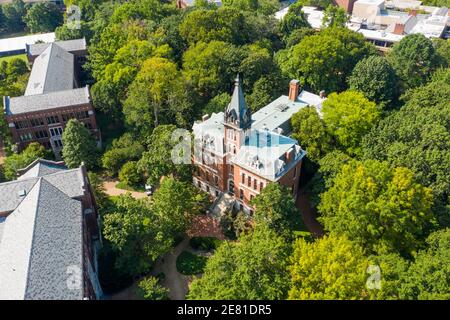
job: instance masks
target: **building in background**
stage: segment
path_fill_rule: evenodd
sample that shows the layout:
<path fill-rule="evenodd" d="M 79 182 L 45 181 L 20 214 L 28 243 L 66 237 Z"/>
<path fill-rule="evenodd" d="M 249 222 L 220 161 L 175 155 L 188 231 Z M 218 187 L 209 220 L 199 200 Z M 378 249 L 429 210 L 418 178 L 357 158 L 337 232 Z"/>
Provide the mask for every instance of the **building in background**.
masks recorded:
<path fill-rule="evenodd" d="M 60 162 L 37 159 L 26 168 L 19 171 L 20 175 L 17 180 L 0 184 L 0 300 L 7 299 L 54 300 L 101 299 L 103 294 L 99 283 L 97 257 L 101 242 L 99 227 L 99 217 L 95 201 L 85 167 L 69 170 Z"/>
<path fill-rule="evenodd" d="M 3 97 L 4 115 L 18 150 L 23 150 L 30 142 L 38 142 L 54 152 L 56 158 L 60 158 L 63 145 L 62 136 L 66 123 L 73 118 L 80 120 L 92 134 L 100 146 L 101 136 L 97 124 L 93 105 L 88 86 L 80 87 L 79 78 L 81 67 L 86 57 L 86 43 L 84 39 L 27 45 L 26 49 L 29 63 L 33 66 L 24 96 L 16 97 Z"/>
<path fill-rule="evenodd" d="M 294 198 L 297 199 L 302 161 L 306 154 L 297 141 L 289 136 L 291 132 L 290 121 L 293 114 L 303 107 L 309 105 L 316 106 L 320 114 L 322 102 L 324 98 L 300 89 L 298 80 L 291 80 L 289 91 L 289 96 L 282 96 L 260 110 L 252 114 L 245 101 L 239 78 L 235 82 L 234 91 L 230 103 L 224 112 L 204 116 L 202 120 L 193 124 L 194 142 L 195 146 L 193 161 L 195 167 L 193 181 L 197 187 L 209 193 L 215 198 L 229 198 L 237 210 L 241 210 L 251 214 L 254 210 L 249 203 L 269 182 L 275 182 L 289 187 Z"/>

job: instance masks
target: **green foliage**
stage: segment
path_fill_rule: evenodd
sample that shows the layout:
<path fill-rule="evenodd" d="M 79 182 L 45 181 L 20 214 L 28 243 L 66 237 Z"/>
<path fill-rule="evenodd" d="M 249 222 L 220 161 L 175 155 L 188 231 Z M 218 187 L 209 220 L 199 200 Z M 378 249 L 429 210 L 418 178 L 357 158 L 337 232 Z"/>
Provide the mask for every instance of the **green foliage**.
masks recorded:
<path fill-rule="evenodd" d="M 141 184 L 143 179 L 143 176 L 140 171 L 138 165 L 137 161 L 129 161 L 124 164 L 120 170 L 119 175 L 119 180 L 129 186 L 137 186 Z"/>
<path fill-rule="evenodd" d="M 350 89 L 358 91 L 364 94 L 367 99 L 374 102 L 379 103 L 387 104 L 397 97 L 397 79 L 394 71 L 385 58 L 380 56 L 371 56 L 365 59 L 364 59 L 357 63 L 351 75 L 348 80 L 348 82 Z"/>
<path fill-rule="evenodd" d="M 207 250 L 205 251 L 215 250 L 220 245 L 222 241 L 214 237 L 194 237 L 189 240 L 189 242 L 190 246 L 194 249 Z"/>
<path fill-rule="evenodd" d="M 163 287 L 159 284 L 159 279 L 155 277 L 149 276 L 140 281 L 138 284 L 139 290 L 139 294 L 143 299 L 150 300 L 168 300 L 169 290 Z"/>
<path fill-rule="evenodd" d="M 88 176 L 90 184 L 91 187 L 93 192 L 96 203 L 100 211 L 101 211 L 107 207 L 108 203 L 108 201 L 106 191 L 104 187 L 103 186 L 103 182 L 97 174 L 93 172 L 88 172 Z"/>
<path fill-rule="evenodd" d="M 421 34 L 413 34 L 405 37 L 393 46 L 387 57 L 396 73 L 402 81 L 403 86 L 406 88 L 413 88 L 425 84 L 430 77 L 432 72 L 439 66 L 439 57 L 433 45 L 432 41 Z"/>
<path fill-rule="evenodd" d="M 327 27 L 346 27 L 346 23 L 350 20 L 350 17 L 344 9 L 340 7 L 333 4 L 331 4 L 325 9 L 323 18 L 322 22 L 322 26 Z"/>
<path fill-rule="evenodd" d="M 102 159 L 102 166 L 107 170 L 109 175 L 113 176 L 117 175 L 121 167 L 127 162 L 131 160 L 139 160 L 144 152 L 144 148 L 141 143 L 137 139 L 136 141 L 130 133 L 126 133 L 117 139 L 114 139 L 110 148 L 103 154 Z"/>
<path fill-rule="evenodd" d="M 450 39 L 433 38 L 433 45 L 438 55 L 441 62 L 441 65 L 448 68 L 450 65 Z"/>
<path fill-rule="evenodd" d="M 423 240 L 434 221 L 431 209 L 433 198 L 431 190 L 417 183 L 413 173 L 409 169 L 400 167 L 392 168 L 386 163 L 372 160 L 368 160 L 362 163 L 358 162 L 352 162 L 343 166 L 341 170 L 333 179 L 331 187 L 321 195 L 321 202 L 318 208 L 321 215 L 318 220 L 323 224 L 325 229 L 335 234 L 344 235 L 359 244 L 369 252 L 385 253 L 392 252 L 398 252 L 407 256 L 423 245 Z"/>
<path fill-rule="evenodd" d="M 319 160 L 332 149 L 331 138 L 326 129 L 324 123 L 319 116 L 315 107 L 308 106 L 301 109 L 291 117 L 291 124 L 293 133 L 292 137 L 298 140 L 302 147 L 306 149 L 308 158 L 315 162 Z"/>
<path fill-rule="evenodd" d="M 18 170 L 26 167 L 38 158 L 48 158 L 49 156 L 44 147 L 40 143 L 34 142 L 28 145 L 21 153 L 13 154 L 7 157 L 3 165 L 5 178 L 9 180 L 14 180 L 17 178 L 17 174 Z"/>
<path fill-rule="evenodd" d="M 323 9 L 325 9 L 334 3 L 333 2 L 332 0 L 299 0 L 298 2 L 302 4 L 304 6 L 310 6 L 317 7 Z"/>
<path fill-rule="evenodd" d="M 176 127 L 172 125 L 160 125 L 154 129 L 148 140 L 148 150 L 142 154 L 142 157 L 139 162 L 140 169 L 145 172 L 148 177 L 147 183 L 152 184 L 157 184 L 162 176 L 170 175 L 170 174 L 174 175 L 182 180 L 187 181 L 192 177 L 190 164 L 175 164 L 172 160 L 172 151 L 179 142 L 178 140 L 172 138 L 173 134 L 176 129 Z"/>
<path fill-rule="evenodd" d="M 262 225 L 252 233 L 240 237 L 238 243 L 224 242 L 217 250 L 213 256 L 209 258 L 202 277 L 193 279 L 187 299 L 199 299 L 238 300 L 242 299 L 257 300 L 266 300 L 285 299 L 289 286 L 289 276 L 287 270 L 287 260 L 290 253 L 290 247 L 282 237 Z"/>
<path fill-rule="evenodd" d="M 324 101 L 322 109 L 323 117 L 328 133 L 335 138 L 341 149 L 352 155 L 359 155 L 361 152 L 361 140 L 379 120 L 380 114 L 375 104 L 366 99 L 362 93 L 355 91 L 346 91 L 339 94 L 333 93 Z"/>
<path fill-rule="evenodd" d="M 316 92 L 323 90 L 329 92 L 341 90 L 345 90 L 345 81 L 352 71 L 357 62 L 366 57 L 375 53 L 375 49 L 372 45 L 367 43 L 362 35 L 345 28 L 327 28 L 319 33 L 311 36 L 306 36 L 296 45 L 287 50 L 284 54 L 278 57 L 279 64 L 284 73 L 291 78 L 297 78 L 304 84 Z"/>
<path fill-rule="evenodd" d="M 367 292 L 365 288 L 366 278 L 366 269 L 368 265 L 368 261 L 364 256 L 362 248 L 358 245 L 350 241 L 346 237 L 326 236 L 310 244 L 301 238 L 294 243 L 294 251 L 290 259 L 291 264 L 290 269 L 292 286 L 289 292 L 289 299 L 312 300 L 327 300 L 344 299 L 348 300 L 359 299 L 363 299 L 367 297 Z"/>
<path fill-rule="evenodd" d="M 106 214 L 103 218 L 103 232 L 105 239 L 110 242 L 114 250 L 118 252 L 115 263 L 115 267 L 123 273 L 132 276 L 140 274 L 149 271 L 152 262 L 171 248 L 173 240 L 166 232 L 166 227 L 163 223 L 163 219 L 152 211 L 150 204 L 146 199 L 136 200 L 129 194 L 116 198 L 114 207 L 111 213 Z"/>
<path fill-rule="evenodd" d="M 404 277 L 404 282 L 401 288 L 400 299 L 407 299 L 434 300 L 450 300 L 450 229 L 446 228 L 431 234 L 427 240 L 428 248 L 418 252 L 414 262 L 410 266 L 407 273 Z"/>
<path fill-rule="evenodd" d="M 450 171 L 450 105 L 446 102 L 450 100 L 450 84 L 441 81 L 437 81 L 425 86 L 408 91 L 403 98 L 407 103 L 398 111 L 393 113 L 381 121 L 363 140 L 364 159 L 372 159 L 385 160 L 394 166 L 403 166 L 412 170 L 420 183 L 433 189 L 434 196 L 437 202 L 434 210 L 440 221 L 441 225 L 446 226 L 450 225 L 449 212 L 445 210 L 445 206 L 449 204 L 450 181 L 447 176 Z"/>
<path fill-rule="evenodd" d="M 62 156 L 66 165 L 70 168 L 75 168 L 80 166 L 83 161 L 88 169 L 94 168 L 97 164 L 97 158 L 98 152 L 96 142 L 89 130 L 85 127 L 83 123 L 75 119 L 70 119 L 67 123 L 62 136 L 63 147 Z"/>
<path fill-rule="evenodd" d="M 145 61 L 141 69 L 128 89 L 127 99 L 124 102 L 123 111 L 127 125 L 138 133 L 143 137 L 160 124 L 166 124 L 175 122 L 180 126 L 186 126 L 191 122 L 192 108 L 182 75 L 177 69 L 176 65 L 167 59 L 154 57 Z"/>
<path fill-rule="evenodd" d="M 10 3 L 6 3 L 1 5 L 0 10 L 2 13 L 2 17 L 4 20 L 4 24 L 0 27 L 6 28 L 6 31 L 14 32 L 15 31 L 20 31 L 25 28 L 25 24 L 22 19 L 26 14 L 26 9 L 25 4 L 23 0 L 14 0 Z"/>
<path fill-rule="evenodd" d="M 266 225 L 278 234 L 290 237 L 292 230 L 299 229 L 302 222 L 301 217 L 295 205 L 291 190 L 276 183 L 270 183 L 251 201 L 251 205 L 255 207 L 254 219 L 257 225 L 262 224 Z"/>
<path fill-rule="evenodd" d="M 285 37 L 289 37 L 293 31 L 302 28 L 311 28 L 307 20 L 306 14 L 302 10 L 302 5 L 298 2 L 295 3 L 290 5 L 288 11 L 281 21 L 280 24 L 280 30 Z"/>
<path fill-rule="evenodd" d="M 171 177 L 165 177 L 152 197 L 152 211 L 160 217 L 162 223 L 164 224 L 168 234 L 174 238 L 180 234 L 184 233 L 191 221 L 193 216 L 201 213 L 204 209 L 207 200 L 204 194 L 194 189 L 191 183 L 180 182 Z"/>
<path fill-rule="evenodd" d="M 421 3 L 424 5 L 430 6 L 445 7 L 449 8 L 450 6 L 450 1 L 448 0 L 425 0 Z"/>
<path fill-rule="evenodd" d="M 187 251 L 183 251 L 177 258 L 176 262 L 176 266 L 179 273 L 186 275 L 195 275 L 203 273 L 206 264 L 208 259 L 207 257 L 196 255 L 192 253 Z"/>
<path fill-rule="evenodd" d="M 58 6 L 51 2 L 37 2 L 31 6 L 26 15 L 23 19 L 26 24 L 28 28 L 32 33 L 45 32 L 53 32 L 55 28 L 63 24 L 63 16 Z"/>
<path fill-rule="evenodd" d="M 292 31 L 285 39 L 286 47 L 289 48 L 301 42 L 305 37 L 314 35 L 316 32 L 315 30 L 309 27 L 302 27 Z"/>
<path fill-rule="evenodd" d="M 198 42 L 222 41 L 237 44 L 245 44 L 248 40 L 246 33 L 248 32 L 245 19 L 242 13 L 237 10 L 230 8 L 224 7 L 217 10 L 198 9 L 193 11 L 188 14 L 180 25 L 180 34 L 185 41 L 190 44 L 194 44 Z"/>
<path fill-rule="evenodd" d="M 246 96 L 246 100 L 252 111 L 255 112 L 261 109 L 280 96 L 287 87 L 287 81 L 281 76 L 280 72 L 276 70 L 277 71 L 268 71 L 262 76 L 257 80 L 253 82 L 252 94 Z"/>
<path fill-rule="evenodd" d="M 58 26 L 55 30 L 55 35 L 56 39 L 61 40 L 69 40 L 85 38 L 88 42 L 92 37 L 93 35 L 89 25 L 85 22 L 84 21 L 80 21 L 80 28 L 72 28 L 65 24 L 61 26 Z"/>
<path fill-rule="evenodd" d="M 230 102 L 231 100 L 231 96 L 227 93 L 221 93 L 210 100 L 203 109 L 202 112 L 205 116 L 205 114 L 211 115 L 214 113 L 224 112 L 224 111 Z"/>
<path fill-rule="evenodd" d="M 279 9 L 279 5 L 278 1 L 274 0 L 225 0 L 222 2 L 224 7 L 234 8 L 240 11 L 247 11 L 253 14 L 258 13 L 265 15 L 270 15 L 275 13 Z"/>

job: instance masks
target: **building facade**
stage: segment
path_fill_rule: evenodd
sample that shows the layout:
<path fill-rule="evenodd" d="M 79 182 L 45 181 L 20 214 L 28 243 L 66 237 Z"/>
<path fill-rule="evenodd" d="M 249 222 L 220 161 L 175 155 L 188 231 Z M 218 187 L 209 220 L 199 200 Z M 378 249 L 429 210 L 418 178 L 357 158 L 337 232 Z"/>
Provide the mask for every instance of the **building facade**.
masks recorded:
<path fill-rule="evenodd" d="M 0 299 L 61 300 L 102 299 L 103 293 L 98 278 L 98 252 L 101 246 L 98 210 L 84 165 L 76 169 L 67 169 L 63 163 L 38 159 L 24 169 L 18 171 L 20 175 L 17 180 L 0 184 Z"/>
<path fill-rule="evenodd" d="M 86 53 L 86 43 L 83 39 L 27 46 L 27 55 L 32 69 L 24 97 L 3 97 L 4 115 L 14 142 L 19 152 L 32 142 L 38 142 L 54 152 L 56 158 L 60 158 L 62 149 L 62 134 L 67 123 L 70 119 L 75 118 L 81 121 L 101 145 L 101 135 L 97 125 L 94 109 L 88 86 L 79 87 L 78 75 Z"/>
<path fill-rule="evenodd" d="M 216 198 L 226 194 L 233 198 L 236 209 L 252 214 L 253 209 L 249 202 L 271 181 L 289 187 L 295 200 L 298 195 L 302 160 L 306 154 L 295 139 L 290 138 L 290 119 L 299 109 L 308 105 L 314 105 L 320 113 L 323 98 L 305 91 L 300 92 L 299 82 L 295 80 L 291 81 L 288 96 L 282 96 L 257 112 L 252 114 L 250 109 L 246 104 L 239 77 L 236 81 L 231 101 L 225 111 L 204 116 L 202 121 L 195 123 L 193 127 L 194 139 L 194 154 L 193 158 L 194 170 L 193 183 L 199 188 L 207 192 Z"/>

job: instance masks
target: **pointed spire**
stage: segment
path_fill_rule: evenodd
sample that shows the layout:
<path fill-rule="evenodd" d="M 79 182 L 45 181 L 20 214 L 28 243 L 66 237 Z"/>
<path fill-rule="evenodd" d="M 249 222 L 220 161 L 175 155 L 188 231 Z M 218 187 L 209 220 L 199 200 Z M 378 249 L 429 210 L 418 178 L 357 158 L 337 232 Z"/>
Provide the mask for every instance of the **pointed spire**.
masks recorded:
<path fill-rule="evenodd" d="M 249 108 L 247 107 L 241 85 L 239 73 L 235 80 L 235 84 L 234 89 L 231 100 L 225 112 L 225 122 L 233 125 L 239 128 L 243 129 L 248 128 L 251 124 L 251 113 Z"/>

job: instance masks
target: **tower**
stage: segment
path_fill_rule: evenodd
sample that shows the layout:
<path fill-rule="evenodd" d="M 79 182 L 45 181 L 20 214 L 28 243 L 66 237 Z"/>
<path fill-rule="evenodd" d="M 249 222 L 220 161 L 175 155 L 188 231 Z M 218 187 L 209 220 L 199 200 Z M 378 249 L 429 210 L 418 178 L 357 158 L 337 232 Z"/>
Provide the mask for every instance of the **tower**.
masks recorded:
<path fill-rule="evenodd" d="M 225 111 L 224 117 L 225 137 L 225 144 L 226 152 L 234 156 L 238 151 L 240 147 L 244 142 L 246 137 L 250 135 L 251 121 L 251 110 L 247 107 L 241 85 L 239 74 L 235 80 L 234 89 L 231 100 Z"/>

